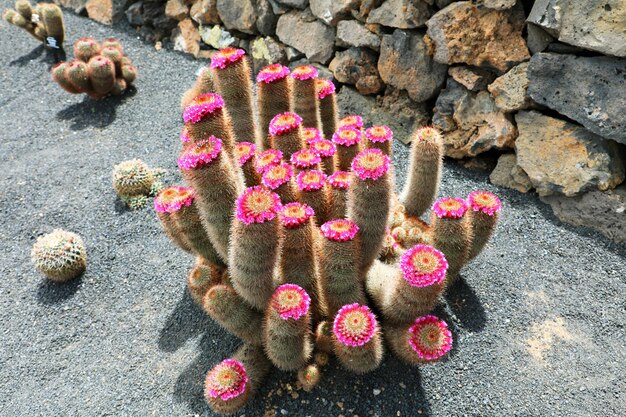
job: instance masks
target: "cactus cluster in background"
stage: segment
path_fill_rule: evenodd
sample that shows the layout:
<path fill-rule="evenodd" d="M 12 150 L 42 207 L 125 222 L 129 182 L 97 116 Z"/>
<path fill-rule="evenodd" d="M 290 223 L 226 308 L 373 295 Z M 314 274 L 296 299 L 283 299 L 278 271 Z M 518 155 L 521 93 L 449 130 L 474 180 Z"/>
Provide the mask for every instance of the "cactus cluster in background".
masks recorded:
<path fill-rule="evenodd" d="M 15 9 L 6 9 L 3 14 L 3 18 L 10 24 L 22 28 L 38 40 L 45 43 L 48 47 L 57 48 L 61 48 L 64 41 L 65 33 L 63 14 L 60 8 L 56 5 L 52 3 L 38 3 L 34 8 L 28 0 L 17 0 L 15 4 Z"/>
<path fill-rule="evenodd" d="M 379 367 L 387 348 L 405 362 L 415 365 L 436 361 L 450 352 L 453 339 L 446 323 L 431 314 L 447 286 L 458 276 L 458 271 L 482 249 L 494 229 L 501 203 L 489 192 L 474 192 L 466 199 L 445 198 L 435 202 L 430 225 L 419 218 L 434 204 L 441 176 L 443 151 L 441 134 L 429 127 L 420 129 L 413 136 L 410 171 L 402 196 L 396 195 L 391 162 L 393 132 L 386 126 L 365 127 L 361 117 L 355 114 L 338 120 L 334 84 L 318 78 L 313 66 L 301 66 L 291 71 L 276 63 L 259 71 L 255 98 L 249 64 L 242 50 L 230 48 L 218 52 L 182 100 L 184 125 L 178 164 L 188 187 L 167 187 L 157 195 L 154 206 L 164 229 L 175 244 L 197 258 L 187 280 L 190 294 L 210 317 L 245 343 L 235 354 L 210 370 L 205 381 L 205 399 L 219 413 L 234 413 L 246 403 L 271 365 L 294 372 L 303 388 L 310 391 L 321 379 L 321 370 L 332 352 L 346 369 L 361 374 Z"/>
<path fill-rule="evenodd" d="M 166 172 L 160 168 L 151 168 L 142 161 L 138 159 L 134 159 L 121 162 L 113 168 L 112 177 L 113 187 L 121 200 L 132 210 L 137 210 L 146 206 L 148 196 L 155 196 L 163 189 L 163 185 L 160 179 Z"/>
<path fill-rule="evenodd" d="M 86 267 L 86 249 L 82 238 L 77 234 L 60 229 L 55 229 L 53 232 L 39 237 L 32 248 L 31 257 L 33 263 L 38 271 L 52 281 L 59 282 L 65 282 L 74 279 L 83 273 Z"/>
<path fill-rule="evenodd" d="M 51 71 L 52 78 L 66 91 L 73 94 L 85 93 L 90 97 L 97 100 L 110 95 L 120 95 L 124 93 L 137 77 L 137 71 L 132 62 L 124 53 L 123 47 L 118 40 L 110 38 L 98 43 L 94 38 L 81 38 L 75 42 L 74 47 L 75 60 L 68 62 L 61 62 L 55 65 Z"/>

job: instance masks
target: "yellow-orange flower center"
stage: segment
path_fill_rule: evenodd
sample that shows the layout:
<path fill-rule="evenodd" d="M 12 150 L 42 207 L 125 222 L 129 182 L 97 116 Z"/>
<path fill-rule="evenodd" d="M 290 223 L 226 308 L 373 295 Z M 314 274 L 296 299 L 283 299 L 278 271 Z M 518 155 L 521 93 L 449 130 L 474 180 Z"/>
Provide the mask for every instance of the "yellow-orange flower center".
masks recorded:
<path fill-rule="evenodd" d="M 235 146 L 234 152 L 236 158 L 240 158 L 242 156 L 246 155 L 250 152 L 251 148 L 251 144 L 242 144 L 240 143 Z"/>
<path fill-rule="evenodd" d="M 314 72 L 314 69 L 308 66 L 298 66 L 300 67 L 296 67 L 292 72 L 293 74 L 300 75 L 306 75 L 310 74 Z"/>
<path fill-rule="evenodd" d="M 458 210 L 462 208 L 462 203 L 456 200 L 452 199 L 448 199 L 443 201 L 439 204 L 441 208 L 447 211 L 453 211 Z"/>
<path fill-rule="evenodd" d="M 276 301 L 277 301 L 279 305 L 282 309 L 287 309 L 294 308 L 300 306 L 302 302 L 302 298 L 301 294 L 294 290 L 286 290 L 279 293 Z"/>
<path fill-rule="evenodd" d="M 339 131 L 339 135 L 342 139 L 353 140 L 357 137 L 357 131 L 350 129 L 347 129 Z"/>
<path fill-rule="evenodd" d="M 302 182 L 305 184 L 315 184 L 319 183 L 322 179 L 322 177 L 316 172 L 306 172 L 302 177 Z"/>
<path fill-rule="evenodd" d="M 287 169 L 285 166 L 281 165 L 276 165 L 278 166 L 274 166 L 267 171 L 265 175 L 266 175 L 268 179 L 273 180 L 284 178 L 288 173 Z"/>
<path fill-rule="evenodd" d="M 486 207 L 493 207 L 497 206 L 498 203 L 494 195 L 489 193 L 476 193 L 473 198 L 475 202 L 480 204 L 481 206 Z"/>
<path fill-rule="evenodd" d="M 274 205 L 274 201 L 271 196 L 267 193 L 261 192 L 254 192 L 247 196 L 246 201 L 246 206 L 249 211 L 256 215 L 263 213 L 271 209 Z"/>
<path fill-rule="evenodd" d="M 365 332 L 369 326 L 369 322 L 367 316 L 363 312 L 359 311 L 351 311 L 346 314 L 343 320 L 344 329 L 351 334 L 360 334 Z"/>
<path fill-rule="evenodd" d="M 350 230 L 353 226 L 352 222 L 346 221 L 336 221 L 329 224 L 332 231 L 339 232 L 345 232 Z"/>
<path fill-rule="evenodd" d="M 283 214 L 285 217 L 300 218 L 304 217 L 306 214 L 305 207 L 301 205 L 294 205 L 288 207 L 284 209 Z"/>
<path fill-rule="evenodd" d="M 198 145 L 193 146 L 188 152 L 192 155 L 199 155 L 210 154 L 214 151 L 215 147 L 215 142 L 210 140 L 202 143 Z"/>
<path fill-rule="evenodd" d="M 383 165 L 384 165 L 384 158 L 381 156 L 383 155 L 370 153 L 358 159 L 358 164 L 363 168 L 369 170 L 373 170 Z"/>
<path fill-rule="evenodd" d="M 440 267 L 439 263 L 439 259 L 432 253 L 428 252 L 419 252 L 415 253 L 411 261 L 413 266 L 415 270 L 419 271 L 425 274 L 429 274 L 435 271 Z"/>
<path fill-rule="evenodd" d="M 296 124 L 296 119 L 293 114 L 282 114 L 277 118 L 275 122 L 279 125 L 291 125 Z"/>

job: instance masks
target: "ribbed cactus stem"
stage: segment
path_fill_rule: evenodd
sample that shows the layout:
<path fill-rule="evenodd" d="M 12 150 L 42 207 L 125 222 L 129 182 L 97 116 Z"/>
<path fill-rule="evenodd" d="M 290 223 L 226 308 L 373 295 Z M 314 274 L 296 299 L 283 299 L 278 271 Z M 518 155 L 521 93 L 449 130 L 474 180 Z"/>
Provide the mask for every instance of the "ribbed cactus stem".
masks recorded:
<path fill-rule="evenodd" d="M 110 92 L 115 83 L 115 67 L 113 62 L 109 59 L 101 55 L 98 55 L 91 58 L 88 63 L 88 70 L 92 88 L 95 93 L 104 95 Z"/>
<path fill-rule="evenodd" d="M 299 370 L 297 375 L 298 381 L 301 385 L 304 391 L 309 392 L 313 390 L 317 385 L 321 377 L 321 372 L 320 367 L 316 364 L 311 364 Z"/>
<path fill-rule="evenodd" d="M 291 81 L 289 76 L 289 69 L 281 64 L 272 64 L 261 69 L 257 76 L 257 106 L 259 114 L 259 118 L 261 146 L 261 150 L 265 150 L 271 148 L 269 136 L 269 125 L 272 119 L 277 115 L 283 113 L 290 112 L 292 108 L 291 103 Z"/>
<path fill-rule="evenodd" d="M 336 165 L 338 170 L 343 171 L 350 171 L 352 161 L 360 151 L 359 143 L 362 135 L 360 130 L 351 126 L 345 126 L 347 127 L 340 128 L 334 133 L 332 139 L 335 144 L 337 149 L 336 158 Z"/>
<path fill-rule="evenodd" d="M 367 140 L 366 147 L 370 149 L 379 149 L 387 155 L 391 157 L 392 155 L 393 132 L 388 126 L 382 125 L 378 125 L 368 128 L 365 132 L 365 136 Z"/>
<path fill-rule="evenodd" d="M 86 63 L 94 56 L 98 55 L 100 53 L 101 47 L 99 43 L 95 39 L 91 38 L 79 38 L 74 44 L 74 52 L 75 58 L 82 61 Z"/>
<path fill-rule="evenodd" d="M 320 128 L 320 123 L 319 106 L 315 80 L 318 75 L 317 69 L 310 65 L 303 65 L 295 68 L 292 72 L 293 108 L 295 113 L 302 117 L 304 127 L 309 127 Z"/>
<path fill-rule="evenodd" d="M 321 229 L 323 236 L 321 243 L 321 257 L 319 261 L 320 285 L 327 308 L 328 317 L 333 317 L 342 306 L 352 303 L 365 303 L 365 296 L 361 282 L 361 276 L 359 270 L 359 255 L 358 251 L 359 245 L 358 226 L 354 223 L 347 220 L 337 219 L 328 222 L 322 225 Z"/>
<path fill-rule="evenodd" d="M 54 65 L 51 70 L 51 75 L 54 81 L 56 82 L 66 91 L 73 94 L 81 93 L 70 81 L 67 77 L 66 72 L 69 63 L 63 62 Z"/>
<path fill-rule="evenodd" d="M 467 204 L 463 199 L 457 198 L 443 198 L 434 202 L 433 209 L 433 213 L 431 221 L 432 229 L 432 245 L 444 254 L 448 264 L 448 270 L 445 281 L 447 287 L 452 284 L 458 279 L 458 275 L 463 265 L 468 261 L 472 239 L 472 227 L 467 214 Z"/>
<path fill-rule="evenodd" d="M 191 242 L 188 239 L 181 231 L 172 216 L 172 212 L 178 210 L 178 204 L 172 202 L 180 202 L 180 206 L 189 202 L 192 195 L 192 190 L 184 187 L 169 187 L 160 192 L 155 199 L 155 211 L 166 234 L 175 245 L 187 252 L 196 254 Z"/>
<path fill-rule="evenodd" d="M 86 266 L 86 249 L 82 238 L 77 234 L 60 229 L 55 229 L 53 232 L 39 237 L 32 248 L 31 255 L 31 259 L 37 270 L 43 274 L 49 279 L 56 282 L 65 282 L 75 278 L 82 274 L 85 270 Z"/>
<path fill-rule="evenodd" d="M 64 41 L 65 32 L 63 16 L 62 10 L 56 5 L 51 3 L 45 4 L 40 4 L 39 11 L 41 15 L 40 17 L 46 32 L 46 37 L 50 37 L 54 38 L 58 46 L 60 47 Z"/>
<path fill-rule="evenodd" d="M 197 305 L 203 307 L 204 302 L 203 299 L 208 290 L 214 286 L 221 284 L 221 276 L 223 272 L 223 269 L 215 265 L 207 264 L 196 264 L 189 273 L 187 279 L 187 287 L 192 298 Z"/>
<path fill-rule="evenodd" d="M 412 138 L 409 169 L 404 189 L 400 197 L 400 201 L 404 204 L 407 214 L 417 217 L 419 217 L 430 208 L 437 194 L 440 182 L 443 163 L 443 141 L 441 135 L 435 128 L 429 127 L 417 129 Z"/>
<path fill-rule="evenodd" d="M 183 118 L 187 130 L 187 134 L 190 142 L 195 142 L 203 140 L 210 136 L 214 136 L 221 139 L 226 151 L 228 155 L 234 155 L 234 145 L 233 132 L 231 126 L 232 122 L 224 108 L 225 104 L 221 96 L 214 93 L 206 93 L 194 98 L 185 109 L 183 112 Z"/>
<path fill-rule="evenodd" d="M 313 348 L 310 333 L 310 297 L 302 287 L 294 284 L 283 284 L 274 291 L 265 315 L 265 348 L 268 356 L 274 365 L 283 370 L 296 370 L 305 366 L 311 356 Z"/>
<path fill-rule="evenodd" d="M 415 366 L 436 361 L 448 354 L 452 346 L 452 335 L 445 321 L 441 320 L 434 316 L 429 315 L 419 317 L 413 322 L 402 325 L 385 324 L 385 338 L 389 347 L 395 355 L 405 362 Z"/>
<path fill-rule="evenodd" d="M 123 55 L 122 51 L 116 47 L 112 46 L 107 46 L 105 47 L 103 42 L 103 46 L 101 50 L 100 55 L 101 55 L 109 59 L 114 63 L 117 75 L 121 73 L 121 69 L 122 63 L 121 63 Z"/>
<path fill-rule="evenodd" d="M 244 344 L 232 357 L 218 364 L 208 372 L 205 381 L 205 399 L 214 412 L 225 414 L 231 414 L 237 412 L 250 400 L 261 385 L 265 377 L 271 368 L 271 364 L 264 354 L 263 349 L 254 345 Z"/>
<path fill-rule="evenodd" d="M 302 120 L 300 116 L 294 113 L 282 113 L 275 116 L 271 121 L 269 125 L 270 140 L 270 144 L 273 149 L 281 151 L 285 160 L 290 160 L 291 156 L 305 147 L 302 128 Z"/>
<path fill-rule="evenodd" d="M 487 191 L 476 191 L 469 194 L 468 199 L 468 204 L 470 208 L 468 215 L 472 231 L 472 239 L 468 259 L 469 262 L 476 257 L 483 249 L 494 231 L 498 220 L 498 214 L 501 209 L 501 203 L 497 196 Z"/>
<path fill-rule="evenodd" d="M 280 198 L 282 203 L 290 203 L 295 201 L 298 199 L 298 195 L 295 182 L 293 180 L 293 168 L 288 163 L 279 163 L 279 164 L 271 166 L 263 173 L 261 183 L 266 187 L 276 193 Z"/>
<path fill-rule="evenodd" d="M 87 64 L 79 60 L 75 60 L 68 63 L 66 69 L 65 77 L 72 85 L 77 91 L 82 92 L 86 92 L 92 89 L 91 83 L 89 77 L 88 67 Z"/>
<path fill-rule="evenodd" d="M 317 295 L 317 286 L 318 280 L 316 250 L 314 235 L 316 231 L 312 217 L 315 213 L 311 207 L 301 203 L 290 203 L 284 205 L 279 212 L 279 219 L 283 227 L 283 236 L 281 254 L 278 266 L 278 279 L 281 284 L 288 283 L 296 284 L 305 289 L 311 298 L 313 311 L 317 310 L 319 303 Z"/>
<path fill-rule="evenodd" d="M 246 186 L 249 187 L 259 185 L 261 181 L 261 177 L 254 167 L 254 157 L 256 153 L 257 146 L 250 142 L 240 142 L 235 145 L 233 153 L 234 160 L 239 167 L 243 175 Z"/>
<path fill-rule="evenodd" d="M 321 127 L 325 138 L 331 138 L 337 129 L 338 119 L 337 103 L 335 91 L 335 86 L 330 80 L 316 79 L 316 86 L 319 103 Z"/>
<path fill-rule="evenodd" d="M 132 84 L 135 80 L 137 76 L 137 72 L 136 68 L 132 65 L 128 64 L 123 64 L 121 68 L 121 74 L 122 78 L 126 81 L 127 84 Z"/>
<path fill-rule="evenodd" d="M 332 141 L 325 139 L 320 139 L 309 143 L 309 149 L 315 151 L 320 156 L 322 169 L 325 174 L 329 175 L 333 174 L 336 170 L 335 163 L 335 156 L 337 149 L 335 145 Z"/>
<path fill-rule="evenodd" d="M 318 225 L 324 223 L 328 218 L 328 189 L 326 185 L 326 175 L 321 171 L 317 170 L 301 171 L 296 178 L 296 183 L 300 192 L 300 201 L 309 206 L 312 207 L 315 213 L 316 222 Z"/>
<path fill-rule="evenodd" d="M 259 311 L 249 306 L 241 296 L 231 287 L 227 285 L 222 284 L 212 286 L 206 293 L 203 299 L 203 308 L 218 324 L 234 335 L 251 344 L 259 345 L 263 345 L 263 314 Z"/>
<path fill-rule="evenodd" d="M 265 309 L 273 291 L 273 276 L 278 254 L 278 247 L 281 228 L 276 213 L 280 206 L 280 199 L 276 194 L 258 186 L 246 189 L 236 202 L 236 215 L 232 226 L 230 239 L 231 243 L 229 262 L 230 274 L 234 287 L 241 296 L 256 309 L 261 310 Z"/>
<path fill-rule="evenodd" d="M 352 175 L 350 172 L 342 171 L 337 171 L 329 177 L 327 181 L 330 187 L 329 198 L 329 218 L 341 219 L 346 217 L 347 213 L 347 200 L 348 192 L 352 179 Z"/>
<path fill-rule="evenodd" d="M 333 348 L 335 354 L 343 366 L 353 372 L 360 374 L 365 373 L 377 368 L 382 361 L 383 349 L 379 326 L 374 315 L 367 306 L 355 303 L 343 306 L 338 312 L 333 322 Z"/>
<path fill-rule="evenodd" d="M 221 139 L 211 137 L 197 143 L 183 151 L 178 162 L 183 177 L 195 190 L 199 212 L 205 228 L 213 246 L 222 259 L 228 259 L 229 238 L 232 219 L 232 211 L 237 197 L 243 186 L 240 176 L 236 172 L 229 159 L 223 152 Z"/>
<path fill-rule="evenodd" d="M 326 353 L 331 353 L 333 350 L 333 325 L 331 321 L 324 320 L 319 322 L 315 330 L 315 344 L 316 348 Z"/>
<path fill-rule="evenodd" d="M 352 163 L 353 180 L 348 192 L 348 202 L 347 217 L 358 225 L 360 229 L 360 269 L 364 274 L 380 253 L 385 235 L 386 228 L 391 209 L 391 201 L 393 189 L 389 168 L 391 159 L 378 149 L 369 149 L 357 154 Z"/>
<path fill-rule="evenodd" d="M 212 76 L 218 91 L 226 103 L 232 123 L 235 142 L 247 142 L 258 143 L 258 135 L 256 127 L 255 114 L 253 107 L 251 72 L 244 50 L 232 48 L 226 48 L 217 52 L 211 59 Z"/>

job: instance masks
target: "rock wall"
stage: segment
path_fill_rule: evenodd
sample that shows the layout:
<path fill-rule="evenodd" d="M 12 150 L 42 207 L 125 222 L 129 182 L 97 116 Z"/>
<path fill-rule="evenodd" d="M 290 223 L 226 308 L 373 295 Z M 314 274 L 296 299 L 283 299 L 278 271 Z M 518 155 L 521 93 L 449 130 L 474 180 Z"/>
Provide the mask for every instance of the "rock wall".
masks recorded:
<path fill-rule="evenodd" d="M 483 155 L 499 159 L 490 177 L 494 184 L 527 192 L 534 189 L 552 206 L 559 217 L 576 223 L 594 217 L 594 209 L 603 219 L 597 227 L 616 240 L 626 241 L 622 227 L 611 231 L 611 224 L 626 224 L 622 191 L 612 191 L 624 181 L 626 158 L 626 2 L 622 0 L 485 0 L 465 1 L 441 0 L 95 0 L 55 0 L 106 24 L 124 15 L 146 39 L 207 59 L 215 49 L 231 46 L 244 48 L 251 54 L 256 69 L 273 62 L 295 65 L 305 59 L 316 64 L 325 74 L 341 84 L 352 86 L 361 94 L 377 96 L 378 103 L 411 124 L 432 123 L 445 132 L 447 156 L 458 159 Z M 586 215 L 572 214 L 581 209 Z"/>

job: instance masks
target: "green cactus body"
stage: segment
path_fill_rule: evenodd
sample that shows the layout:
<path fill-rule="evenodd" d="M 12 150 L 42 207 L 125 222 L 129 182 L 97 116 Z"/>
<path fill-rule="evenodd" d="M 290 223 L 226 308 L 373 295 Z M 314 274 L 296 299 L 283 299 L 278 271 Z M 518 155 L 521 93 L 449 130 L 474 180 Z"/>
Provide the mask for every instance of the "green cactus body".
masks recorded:
<path fill-rule="evenodd" d="M 227 48 L 217 52 L 212 59 L 212 76 L 218 91 L 223 98 L 227 106 L 229 115 L 232 120 L 232 125 L 234 136 L 236 142 L 246 142 L 259 143 L 255 120 L 255 114 L 253 110 L 251 71 L 246 57 L 242 55 L 235 59 L 239 53 L 233 48 Z M 223 67 L 216 63 L 223 58 L 224 62 Z"/>
<path fill-rule="evenodd" d="M 191 143 L 203 140 L 210 136 L 214 136 L 221 139 L 228 155 L 233 155 L 234 149 L 234 135 L 230 118 L 223 108 L 217 108 L 209 114 L 205 115 L 202 119 L 195 123 L 189 122 L 185 124 Z M 196 101 L 194 98 L 189 106 L 193 106 Z"/>
<path fill-rule="evenodd" d="M 187 287 L 192 298 L 198 306 L 203 307 L 204 303 L 203 299 L 208 290 L 214 286 L 221 284 L 221 278 L 223 269 L 213 265 L 197 264 L 189 273 L 187 279 Z"/>
<path fill-rule="evenodd" d="M 253 397 L 254 393 L 258 390 L 271 367 L 271 364 L 264 354 L 262 348 L 249 344 L 245 344 L 233 355 L 232 359 L 243 366 L 247 379 L 241 391 L 227 390 L 237 394 L 225 395 L 217 395 L 215 388 L 231 386 L 234 379 L 243 383 L 232 370 L 225 369 L 223 364 L 229 362 L 225 361 L 219 364 L 208 373 L 205 382 L 205 399 L 214 412 L 222 414 L 231 414 L 236 412 L 242 408 Z"/>
<path fill-rule="evenodd" d="M 313 390 L 318 384 L 321 378 L 321 371 L 318 365 L 314 364 L 311 364 L 299 370 L 297 375 L 298 381 L 301 385 L 304 391 L 309 392 Z"/>
<path fill-rule="evenodd" d="M 127 85 L 126 81 L 122 78 L 116 78 L 115 81 L 114 85 L 111 91 L 112 96 L 113 95 L 118 96 L 123 94 L 127 87 Z"/>
<path fill-rule="evenodd" d="M 337 110 L 336 95 L 333 93 L 323 98 L 319 101 L 322 129 L 325 138 L 331 138 L 333 134 L 336 130 L 338 121 Z"/>
<path fill-rule="evenodd" d="M 120 198 L 121 200 L 130 210 L 135 211 L 140 210 L 146 207 L 147 203 L 147 199 L 146 195 L 141 195 L 129 196 L 121 195 Z"/>
<path fill-rule="evenodd" d="M 54 81 L 56 82 L 66 91 L 73 94 L 77 94 L 80 93 L 69 80 L 66 75 L 66 69 L 68 68 L 68 64 L 64 61 L 53 66 L 51 70 L 51 75 Z"/>
<path fill-rule="evenodd" d="M 333 317 L 342 306 L 351 303 L 365 303 L 365 295 L 361 283 L 361 275 L 359 271 L 360 257 L 358 252 L 359 244 L 359 237 L 353 232 L 355 225 L 351 221 L 335 220 L 324 224 L 321 232 L 326 233 L 321 245 L 322 249 L 319 261 L 320 277 L 320 286 L 323 292 L 323 297 L 327 306 L 328 317 Z M 352 239 L 343 241 L 330 240 L 338 233 L 351 233 Z"/>
<path fill-rule="evenodd" d="M 320 121 L 319 106 L 315 83 L 317 76 L 317 72 L 313 66 L 303 65 L 294 69 L 292 73 L 293 83 L 292 81 L 293 101 L 293 111 L 302 117 L 302 123 L 304 127 L 320 128 Z"/>
<path fill-rule="evenodd" d="M 91 85 L 89 77 L 87 64 L 79 60 L 74 60 L 67 64 L 65 77 L 72 85 L 77 91 L 81 92 L 85 92 L 91 90 Z"/>
<path fill-rule="evenodd" d="M 132 84 L 135 80 L 137 76 L 137 72 L 136 68 L 132 65 L 128 64 L 123 64 L 121 67 L 121 74 L 122 78 L 126 81 L 127 84 Z"/>
<path fill-rule="evenodd" d="M 65 30 L 62 10 L 57 5 L 49 3 L 51 4 L 42 4 L 40 8 L 41 17 L 46 33 L 46 37 L 51 37 L 55 39 L 58 46 L 61 46 L 64 41 Z"/>
<path fill-rule="evenodd" d="M 112 46 L 104 46 L 104 41 L 100 54 L 101 55 L 107 58 L 113 62 L 115 66 L 115 70 L 116 74 L 120 74 L 122 65 L 121 61 L 123 54 L 119 48 Z"/>
<path fill-rule="evenodd" d="M 304 143 L 301 126 L 298 126 L 294 129 L 279 135 L 271 135 L 270 138 L 271 147 L 274 149 L 279 150 L 283 153 L 283 158 L 288 161 L 294 153 L 303 149 Z"/>
<path fill-rule="evenodd" d="M 53 232 L 39 237 L 32 248 L 31 259 L 37 270 L 43 274 L 52 281 L 59 282 L 65 282 L 75 278 L 83 273 L 86 267 L 86 248 L 80 236 L 74 233 L 65 231 L 61 229 L 55 229 Z"/>
<path fill-rule="evenodd" d="M 333 335 L 332 328 L 332 323 L 328 321 L 320 321 L 317 326 L 315 333 L 315 347 L 323 352 L 327 353 L 331 353 L 333 350 L 333 343 L 332 339 Z"/>
<path fill-rule="evenodd" d="M 112 175 L 113 186 L 119 196 L 130 196 L 147 195 L 150 193 L 151 187 L 155 179 L 152 170 L 141 160 L 135 159 L 122 162 L 114 167 Z"/>
<path fill-rule="evenodd" d="M 257 309 L 262 310 L 266 307 L 273 291 L 273 280 L 274 266 L 277 260 L 280 225 L 277 218 L 260 223 L 253 223 L 248 225 L 237 219 L 234 220 L 231 235 L 231 244 L 229 264 L 231 278 L 233 282 L 233 286 L 244 299 Z"/>
<path fill-rule="evenodd" d="M 113 62 L 109 59 L 100 55 L 98 55 L 91 58 L 88 63 L 89 77 L 91 81 L 91 84 L 95 93 L 105 95 L 111 92 L 115 84 L 115 67 Z"/>
<path fill-rule="evenodd" d="M 360 151 L 358 144 L 347 146 L 337 144 L 337 151 L 335 155 L 335 165 L 339 171 L 348 171 L 351 169 L 351 165 L 352 161 Z"/>
<path fill-rule="evenodd" d="M 498 221 L 498 214 L 501 209 L 501 202 L 494 194 L 484 191 L 474 191 L 468 197 L 468 202 L 471 208 L 467 214 L 469 222 L 471 226 L 472 236 L 471 246 L 469 252 L 468 261 L 473 260 L 483 249 L 493 233 Z"/>
<path fill-rule="evenodd" d="M 99 43 L 95 39 L 91 38 L 81 38 L 75 42 L 74 47 L 74 52 L 75 58 L 82 61 L 86 63 L 93 57 L 100 53 L 101 47 Z"/>
<path fill-rule="evenodd" d="M 310 299 L 307 293 L 299 286 L 292 284 L 284 284 L 277 288 L 272 297 L 265 315 L 265 350 L 272 363 L 282 370 L 291 371 L 299 369 L 306 365 L 311 356 L 313 348 L 310 335 Z"/>
<path fill-rule="evenodd" d="M 109 48 L 115 49 L 119 51 L 120 55 L 123 56 L 124 50 L 122 45 L 120 41 L 114 38 L 108 38 L 103 41 L 102 41 L 101 45 L 102 49 Z"/>
<path fill-rule="evenodd" d="M 410 162 L 407 178 L 400 200 L 405 207 L 406 213 L 415 217 L 419 217 L 423 214 L 430 208 L 436 197 L 441 179 L 442 168 L 443 164 L 443 141 L 440 134 L 433 128 L 422 128 L 414 133 L 411 145 Z"/>
<path fill-rule="evenodd" d="M 221 148 L 221 140 L 219 150 L 212 160 L 196 165 L 194 161 L 197 155 L 206 154 L 212 154 L 215 150 L 216 145 L 212 139 L 203 142 L 199 142 L 183 151 L 179 160 L 179 165 L 184 179 L 195 191 L 199 213 L 212 245 L 223 260 L 228 259 L 229 236 L 232 220 L 232 211 L 237 197 L 243 186 L 241 177 L 237 175 L 228 157 Z"/>
<path fill-rule="evenodd" d="M 261 151 L 266 150 L 271 148 L 269 133 L 269 126 L 270 122 L 276 115 L 291 111 L 291 87 L 289 77 L 285 77 L 269 82 L 257 81 L 257 103 L 258 105 L 261 141 Z"/>
<path fill-rule="evenodd" d="M 212 286 L 206 293 L 203 299 L 203 308 L 214 320 L 232 334 L 251 344 L 258 345 L 263 345 L 263 314 L 249 306 L 242 297 L 240 297 L 234 289 L 226 285 L 221 284 Z"/>
<path fill-rule="evenodd" d="M 352 164 L 353 177 L 351 185 L 348 190 L 347 217 L 358 225 L 360 229 L 360 269 L 363 273 L 363 277 L 373 262 L 380 254 L 385 236 L 387 223 L 391 210 L 391 203 L 393 188 L 389 169 L 390 163 L 389 157 L 377 149 L 369 149 L 358 154 Z"/>
<path fill-rule="evenodd" d="M 369 372 L 377 368 L 382 361 L 383 349 L 379 326 L 374 316 L 367 307 L 357 304 L 344 305 L 338 312 L 333 323 L 333 350 L 336 356 L 344 367 L 355 373 L 361 374 Z"/>

